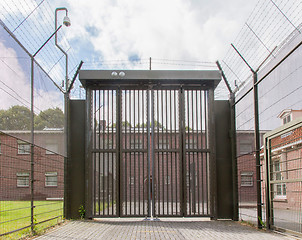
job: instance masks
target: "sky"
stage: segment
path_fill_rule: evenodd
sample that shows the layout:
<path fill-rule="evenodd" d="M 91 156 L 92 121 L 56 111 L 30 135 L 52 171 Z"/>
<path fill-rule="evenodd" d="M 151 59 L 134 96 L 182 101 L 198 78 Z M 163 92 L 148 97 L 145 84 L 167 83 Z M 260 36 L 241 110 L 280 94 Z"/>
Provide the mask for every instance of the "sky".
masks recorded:
<path fill-rule="evenodd" d="M 69 28 L 63 27 L 58 33 L 58 42 L 69 55 L 69 78 L 72 78 L 80 61 L 84 61 L 83 69 L 149 69 L 149 58 L 152 57 L 152 69 L 211 69 L 216 68 L 215 61 L 223 58 L 231 43 L 243 26 L 245 21 L 255 6 L 258 0 L 245 1 L 239 0 L 218 1 L 174 0 L 129 0 L 125 1 L 117 0 L 93 0 L 88 2 L 83 0 L 44 0 L 3 0 L 0 6 L 1 19 L 32 55 L 54 31 L 54 10 L 59 7 L 66 7 L 72 24 Z M 0 66 L 0 75 L 7 75 L 9 70 L 7 64 L 14 70 L 13 74 L 18 76 L 19 86 L 27 91 L 20 91 L 25 99 L 29 100 L 29 86 L 30 62 L 19 57 L 22 51 L 12 43 L 12 38 L 2 34 L 0 41 L 0 51 L 5 54 Z M 38 62 L 59 86 L 64 79 L 65 63 L 61 52 L 54 47 L 53 38 L 35 57 Z M 78 88 L 73 90 L 74 97 L 84 97 L 83 92 L 77 91 Z M 62 21 L 65 13 L 61 10 L 58 14 L 58 26 Z M 49 101 L 44 100 L 38 111 L 49 106 Z M 47 86 L 40 95 L 45 95 L 47 91 L 54 93 L 52 88 Z M 2 101 L 1 108 L 8 108 L 11 104 L 7 101 Z M 52 106 L 62 105 L 62 99 L 57 99 Z M 14 85 L 7 76 L 5 81 L 10 87 Z M 37 92 L 42 90 L 36 85 Z M 80 86 L 78 81 L 76 87 Z"/>

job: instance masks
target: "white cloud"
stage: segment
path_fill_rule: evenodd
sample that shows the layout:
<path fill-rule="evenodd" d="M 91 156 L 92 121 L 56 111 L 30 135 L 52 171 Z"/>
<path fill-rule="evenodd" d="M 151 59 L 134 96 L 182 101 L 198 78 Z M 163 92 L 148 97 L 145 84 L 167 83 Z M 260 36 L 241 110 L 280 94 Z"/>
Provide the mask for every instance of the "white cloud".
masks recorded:
<path fill-rule="evenodd" d="M 30 67 L 30 57 L 23 61 L 18 58 L 18 56 L 15 50 L 11 48 L 6 47 L 3 42 L 0 41 L 0 50 L 1 54 L 0 63 L 0 93 L 0 109 L 7 109 L 14 105 L 22 105 L 30 108 L 31 91 L 30 88 L 30 77 L 23 70 L 21 66 L 21 61 L 24 68 L 25 67 Z M 62 94 L 58 91 L 50 90 L 39 88 L 43 83 L 45 87 L 45 83 L 40 82 L 46 79 L 39 79 L 39 76 L 36 76 L 35 83 L 36 85 L 34 98 L 35 110 L 36 113 L 39 113 L 39 110 L 44 110 L 48 108 L 52 108 L 57 106 L 61 108 L 63 107 L 62 101 L 63 103 Z"/>
<path fill-rule="evenodd" d="M 188 60 L 205 60 L 214 61 L 224 56 L 227 47 L 234 37 L 234 33 L 238 32 L 243 23 L 236 20 L 246 17 L 247 10 L 251 11 L 252 8 L 247 9 L 247 5 L 252 6 L 255 2 L 250 3 L 243 6 L 238 5 L 238 1 L 234 0 L 218 5 L 220 1 L 212 2 L 203 1 L 167 0 L 123 1 L 119 0 L 115 1 L 111 1 L 107 0 L 101 1 L 94 0 L 89 2 L 80 0 L 76 2 L 69 0 L 70 10 L 70 15 L 73 22 L 73 26 L 70 30 L 69 37 L 74 38 L 81 37 L 90 40 L 95 49 L 100 52 L 105 60 L 114 59 L 126 59 L 133 54 L 138 54 L 139 57 L 146 58 L 150 56 L 157 58 L 179 59 Z M 91 34 L 84 28 L 87 26 L 92 27 L 97 30 L 98 34 Z"/>

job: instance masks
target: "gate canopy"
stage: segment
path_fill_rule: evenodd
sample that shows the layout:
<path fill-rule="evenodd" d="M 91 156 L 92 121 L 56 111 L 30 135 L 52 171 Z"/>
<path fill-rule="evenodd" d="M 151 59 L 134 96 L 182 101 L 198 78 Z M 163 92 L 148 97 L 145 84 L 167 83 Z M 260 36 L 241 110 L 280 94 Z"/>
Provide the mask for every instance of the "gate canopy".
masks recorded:
<path fill-rule="evenodd" d="M 79 78 L 84 88 L 92 88 L 103 89 L 112 86 L 116 87 L 118 85 L 124 88 L 143 88 L 152 85 L 157 85 L 161 88 L 167 87 L 171 88 L 176 87 L 183 85 L 187 88 L 210 89 L 215 89 L 219 83 L 221 79 L 221 75 L 220 71 L 216 70 L 81 70 L 79 74 Z"/>

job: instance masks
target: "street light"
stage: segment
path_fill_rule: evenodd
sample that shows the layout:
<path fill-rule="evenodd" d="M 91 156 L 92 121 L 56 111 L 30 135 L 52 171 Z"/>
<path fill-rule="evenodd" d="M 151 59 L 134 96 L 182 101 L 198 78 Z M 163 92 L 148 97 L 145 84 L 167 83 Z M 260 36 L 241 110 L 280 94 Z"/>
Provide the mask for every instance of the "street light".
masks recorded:
<path fill-rule="evenodd" d="M 47 44 L 54 35 L 57 35 L 57 32 L 61 29 L 62 25 L 60 25 L 57 29 L 56 25 L 55 31 L 42 45 L 31 57 L 31 230 L 34 231 L 34 60 L 35 56 L 39 53 L 42 48 Z M 63 23 L 66 27 L 70 26 L 70 21 L 68 17 L 63 19 Z"/>
<path fill-rule="evenodd" d="M 57 39 L 57 33 L 55 33 L 55 44 L 65 56 L 66 62 L 65 68 L 66 72 L 65 73 L 65 81 L 64 102 L 64 141 L 65 149 L 64 166 L 64 215 L 66 218 L 67 214 L 67 207 L 68 197 L 67 190 L 68 180 L 67 173 L 69 154 L 68 133 L 69 135 L 68 126 L 69 128 L 68 114 L 69 110 L 68 109 L 69 98 L 68 79 L 68 56 L 67 52 L 64 51 L 62 47 L 59 46 Z M 59 11 L 65 11 L 65 15 L 63 19 L 63 24 L 68 28 L 71 24 L 70 20 L 68 16 L 68 12 L 67 8 L 63 7 L 64 8 L 56 8 L 55 13 L 55 29 L 57 29 L 57 15 Z"/>
<path fill-rule="evenodd" d="M 57 33 L 55 33 L 55 44 L 65 56 L 66 60 L 66 64 L 65 69 L 66 71 L 65 76 L 65 90 L 67 93 L 68 85 L 68 55 L 59 45 L 57 39 Z M 68 16 L 68 12 L 67 8 L 63 7 L 65 8 L 56 8 L 55 13 L 55 31 L 57 28 L 57 17 L 58 11 L 65 11 L 66 14 L 63 19 L 63 24 L 67 27 L 69 27 L 71 24 L 70 20 Z"/>

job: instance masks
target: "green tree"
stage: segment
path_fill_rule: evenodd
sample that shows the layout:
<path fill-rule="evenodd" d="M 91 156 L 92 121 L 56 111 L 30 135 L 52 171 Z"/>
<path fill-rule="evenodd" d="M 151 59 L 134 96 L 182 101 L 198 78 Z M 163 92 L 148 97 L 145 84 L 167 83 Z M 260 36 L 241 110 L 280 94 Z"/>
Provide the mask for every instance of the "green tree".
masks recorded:
<path fill-rule="evenodd" d="M 122 127 L 126 127 L 125 126 L 132 128 L 132 125 L 127 121 L 122 121 Z M 116 127 L 116 123 L 113 123 L 112 127 L 115 128 Z"/>
<path fill-rule="evenodd" d="M 30 130 L 30 117 L 31 113 L 29 109 L 23 106 L 21 106 L 15 105 L 17 106 L 13 106 L 7 110 L 0 110 L 0 129 L 3 130 Z"/>
<path fill-rule="evenodd" d="M 63 111 L 59 108 L 54 108 L 56 109 L 48 109 L 44 111 L 41 111 L 37 117 L 35 119 L 35 129 L 38 130 L 42 130 L 45 128 L 63 128 L 64 126 L 64 115 Z"/>
<path fill-rule="evenodd" d="M 161 123 L 155 120 L 154 123 L 154 125 L 155 129 L 156 127 L 161 128 L 163 128 L 165 131 L 165 127 L 163 127 Z M 147 127 L 147 123 L 142 123 L 140 124 L 136 124 L 136 127 L 139 127 L 137 128 L 141 127 L 146 128 Z M 150 128 L 151 126 L 151 121 L 150 123 Z"/>

